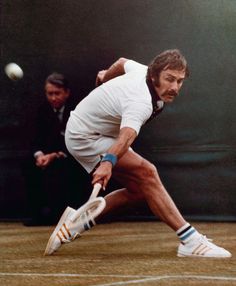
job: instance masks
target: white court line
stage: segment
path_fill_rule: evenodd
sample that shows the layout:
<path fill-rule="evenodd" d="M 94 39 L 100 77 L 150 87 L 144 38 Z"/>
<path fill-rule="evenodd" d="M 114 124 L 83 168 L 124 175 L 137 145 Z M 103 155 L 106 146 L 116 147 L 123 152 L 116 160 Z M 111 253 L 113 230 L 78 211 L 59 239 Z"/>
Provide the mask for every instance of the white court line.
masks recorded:
<path fill-rule="evenodd" d="M 98 274 L 84 274 L 62 273 L 1 273 L 0 271 L 0 276 L 28 276 L 35 277 L 36 276 L 43 277 L 88 277 L 86 278 L 93 277 L 102 277 L 125 278 L 137 278 L 134 280 L 122 281 L 105 284 L 97 284 L 93 286 L 108 286 L 123 285 L 132 284 L 143 283 L 152 281 L 169 280 L 183 279 L 206 280 L 231 281 L 236 281 L 236 277 L 224 276 L 218 276 L 186 275 L 173 275 L 155 276 L 133 275 L 128 275 Z"/>
<path fill-rule="evenodd" d="M 60 273 L 12 273 L 4 272 L 6 273 L 0 272 L 0 276 L 29 276 L 52 277 L 106 277 L 125 278 L 150 278 L 154 276 L 146 275 L 125 275 L 107 274 L 86 274 Z"/>
<path fill-rule="evenodd" d="M 181 279 L 181 280 L 185 279 L 204 280 L 209 280 L 228 281 L 236 281 L 236 277 L 232 277 L 216 276 L 207 276 L 187 275 L 167 275 L 169 276 L 164 276 L 148 277 L 143 279 L 124 281 L 116 282 L 105 284 L 101 284 L 91 285 L 94 286 L 112 286 L 123 285 L 132 284 L 143 283 L 153 281 L 168 280 L 172 280 Z"/>

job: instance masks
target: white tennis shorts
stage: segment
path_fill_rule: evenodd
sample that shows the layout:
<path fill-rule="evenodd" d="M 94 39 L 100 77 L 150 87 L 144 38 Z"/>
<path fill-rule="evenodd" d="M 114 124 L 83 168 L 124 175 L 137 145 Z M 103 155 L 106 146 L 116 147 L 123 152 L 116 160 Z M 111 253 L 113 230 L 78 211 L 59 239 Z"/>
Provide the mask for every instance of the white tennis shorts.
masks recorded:
<path fill-rule="evenodd" d="M 85 168 L 88 173 L 91 173 L 93 169 L 94 169 L 101 159 L 101 155 L 105 154 L 109 148 L 113 145 L 116 140 L 117 139 L 113 137 L 109 137 L 101 135 L 93 135 L 91 136 L 72 132 L 70 126 L 70 121 L 68 121 L 66 130 L 65 135 L 65 140 L 66 146 L 71 155 Z"/>

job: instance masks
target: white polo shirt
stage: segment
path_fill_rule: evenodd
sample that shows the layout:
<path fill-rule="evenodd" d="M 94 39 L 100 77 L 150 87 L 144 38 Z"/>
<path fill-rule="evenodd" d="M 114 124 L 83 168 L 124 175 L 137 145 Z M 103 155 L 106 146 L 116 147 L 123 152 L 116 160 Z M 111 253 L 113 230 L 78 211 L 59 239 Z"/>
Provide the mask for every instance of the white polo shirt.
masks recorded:
<path fill-rule="evenodd" d="M 132 60 L 128 60 L 124 66 L 125 70 L 125 74 L 115 78 L 101 85 L 94 90 L 78 104 L 75 110 L 71 112 L 70 121 L 74 131 L 79 133 L 83 136 L 91 136 L 99 134 L 106 136 L 117 137 L 121 128 L 124 127 L 128 127 L 133 128 L 136 132 L 138 134 L 142 125 L 145 123 L 152 113 L 152 101 L 150 93 L 146 83 L 147 66 L 138 63 Z"/>
<path fill-rule="evenodd" d="M 121 128 L 126 127 L 133 128 L 138 134 L 142 125 L 149 119 L 152 114 L 153 109 L 152 102 L 152 98 L 146 82 L 147 67 L 129 59 L 125 64 L 125 74 L 115 78 L 103 84 L 95 89 L 77 105 L 76 109 L 70 113 L 70 117 L 67 123 L 65 138 L 66 145 L 68 150 L 79 163 L 90 173 L 100 161 L 102 154 L 106 153 L 109 148 L 114 144 L 119 134 Z"/>

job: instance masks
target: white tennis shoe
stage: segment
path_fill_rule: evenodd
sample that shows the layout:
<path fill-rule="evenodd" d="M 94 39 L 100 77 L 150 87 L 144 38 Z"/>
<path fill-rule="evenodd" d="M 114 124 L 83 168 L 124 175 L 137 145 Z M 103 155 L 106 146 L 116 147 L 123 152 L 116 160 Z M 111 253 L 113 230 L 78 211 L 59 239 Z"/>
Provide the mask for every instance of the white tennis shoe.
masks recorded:
<path fill-rule="evenodd" d="M 232 256 L 230 252 L 221 247 L 219 247 L 211 242 L 206 236 L 200 235 L 200 236 L 193 240 L 186 243 L 187 244 L 180 243 L 177 254 L 178 257 L 194 257 L 213 258 L 228 258 Z"/>
<path fill-rule="evenodd" d="M 76 210 L 70 207 L 67 207 L 61 217 L 47 244 L 46 249 L 44 255 L 51 255 L 60 248 L 63 244 L 72 242 L 77 238 L 81 236 L 82 233 L 89 229 L 96 224 L 94 219 L 100 214 L 105 207 L 106 204 L 104 198 L 100 197 L 88 202 L 80 208 Z"/>

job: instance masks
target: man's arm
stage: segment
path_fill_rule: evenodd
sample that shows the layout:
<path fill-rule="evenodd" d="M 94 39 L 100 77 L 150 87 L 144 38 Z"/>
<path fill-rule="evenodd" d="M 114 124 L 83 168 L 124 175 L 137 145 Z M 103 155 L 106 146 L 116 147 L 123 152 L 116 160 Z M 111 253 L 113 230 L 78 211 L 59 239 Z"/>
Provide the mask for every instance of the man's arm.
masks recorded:
<path fill-rule="evenodd" d="M 110 80 L 111 79 L 124 74 L 125 73 L 124 66 L 125 62 L 129 60 L 125 58 L 119 58 L 116 62 L 111 65 L 107 70 L 103 70 L 98 72 L 96 80 L 96 86 L 98 86 L 105 82 Z"/>
<path fill-rule="evenodd" d="M 134 141 L 137 136 L 137 134 L 135 130 L 131 128 L 127 127 L 123 127 L 120 131 L 119 135 L 116 142 L 108 149 L 107 153 L 110 154 L 115 155 L 118 159 L 122 157 L 127 151 L 128 149 Z M 92 184 L 94 184 L 97 182 L 102 181 L 103 187 L 105 189 L 108 182 L 112 174 L 112 163 L 109 161 L 105 161 L 100 163 L 99 167 L 97 169 L 93 174 L 93 179 Z"/>
<path fill-rule="evenodd" d="M 137 135 L 136 131 L 132 128 L 128 127 L 123 127 L 120 131 L 119 135 L 116 142 L 108 149 L 107 153 L 110 153 L 116 155 L 118 159 L 123 156 L 125 152 L 126 152 L 133 142 L 137 136 Z"/>

